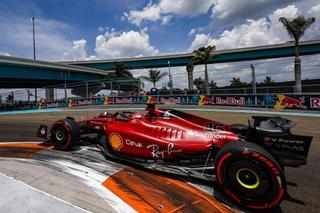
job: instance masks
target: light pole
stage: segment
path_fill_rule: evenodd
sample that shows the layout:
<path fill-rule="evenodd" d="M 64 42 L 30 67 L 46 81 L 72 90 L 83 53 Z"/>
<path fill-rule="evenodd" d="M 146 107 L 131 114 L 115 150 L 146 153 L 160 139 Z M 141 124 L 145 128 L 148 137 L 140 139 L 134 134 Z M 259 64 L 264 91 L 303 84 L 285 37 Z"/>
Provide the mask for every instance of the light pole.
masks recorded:
<path fill-rule="evenodd" d="M 173 84 L 172 79 L 170 68 L 170 61 L 168 61 L 169 76 L 169 83 L 170 91 L 170 95 L 172 95 Z"/>
<path fill-rule="evenodd" d="M 32 16 L 32 22 L 33 38 L 33 59 L 36 60 L 36 56 L 35 41 L 35 18 L 36 17 Z M 35 101 L 37 101 L 37 88 L 35 88 Z"/>
<path fill-rule="evenodd" d="M 255 106 L 257 106 L 257 99 L 256 84 L 256 79 L 255 68 L 253 64 L 249 65 L 251 66 L 252 72 L 252 89 L 254 97 Z"/>

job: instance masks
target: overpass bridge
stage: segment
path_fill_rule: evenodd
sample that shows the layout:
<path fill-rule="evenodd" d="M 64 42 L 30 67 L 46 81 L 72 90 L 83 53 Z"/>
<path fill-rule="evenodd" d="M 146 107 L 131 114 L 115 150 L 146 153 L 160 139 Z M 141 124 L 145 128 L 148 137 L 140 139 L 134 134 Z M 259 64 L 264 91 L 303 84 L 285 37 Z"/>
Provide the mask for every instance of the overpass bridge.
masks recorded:
<path fill-rule="evenodd" d="M 113 59 L 107 60 L 82 61 L 56 62 L 36 61 L 28 59 L 17 58 L 8 56 L 0 56 L 0 88 L 32 88 L 49 87 L 54 85 L 77 82 L 82 82 L 102 80 L 106 79 L 107 74 L 116 67 L 116 63 L 123 62 L 127 64 L 129 69 L 156 68 L 172 66 L 186 66 L 194 56 L 191 52 L 187 54 L 182 54 L 158 56 L 134 58 Z M 238 62 L 243 61 L 278 58 L 294 56 L 294 43 L 290 42 L 288 43 L 262 46 L 229 50 L 216 51 L 217 56 L 210 59 L 208 63 L 215 63 Z M 308 55 L 320 53 L 320 40 L 309 41 L 301 42 L 300 47 L 301 55 Z M 188 73 L 188 77 L 189 81 L 193 81 L 192 73 Z M 49 97 L 52 97 L 52 91 L 50 92 Z"/>
<path fill-rule="evenodd" d="M 191 60 L 194 54 L 190 53 L 185 54 L 179 54 L 158 56 L 146 57 L 127 58 L 117 59 L 100 60 L 84 61 L 76 61 L 62 62 L 60 63 L 71 65 L 75 65 L 92 68 L 107 70 L 114 70 L 116 66 L 116 63 L 123 62 L 127 65 L 129 69 L 134 69 L 157 68 L 166 67 L 170 64 L 171 67 L 176 66 L 186 66 Z M 208 62 L 209 64 L 216 63 L 238 62 L 245 61 L 279 58 L 288 57 L 294 56 L 295 51 L 295 47 L 293 42 L 287 42 L 289 43 L 271 45 L 243 48 L 227 50 L 220 50 L 215 52 L 218 56 L 211 58 Z M 312 41 L 306 41 L 300 42 L 300 55 L 307 55 L 316 54 L 320 53 L 320 40 L 314 40 Z"/>

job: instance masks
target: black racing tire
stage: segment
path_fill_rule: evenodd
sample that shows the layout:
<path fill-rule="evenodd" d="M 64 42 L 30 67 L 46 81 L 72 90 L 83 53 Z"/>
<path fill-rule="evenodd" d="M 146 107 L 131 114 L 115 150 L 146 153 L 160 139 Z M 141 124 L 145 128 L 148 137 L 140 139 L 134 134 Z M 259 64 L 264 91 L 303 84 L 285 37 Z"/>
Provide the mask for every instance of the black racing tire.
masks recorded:
<path fill-rule="evenodd" d="M 66 151 L 71 149 L 76 145 L 80 135 L 80 128 L 76 122 L 72 119 L 63 119 L 65 120 L 60 120 L 54 123 L 50 130 L 51 136 L 51 141 L 55 149 Z"/>
<path fill-rule="evenodd" d="M 232 132 L 241 136 L 245 136 L 247 135 L 248 127 L 247 125 L 241 124 L 232 124 L 228 126 L 230 127 Z"/>
<path fill-rule="evenodd" d="M 283 199 L 286 192 L 286 181 L 283 169 L 273 156 L 265 149 L 255 144 L 248 142 L 235 142 L 227 144 L 218 151 L 215 161 L 215 167 L 217 182 L 218 186 L 233 200 L 242 206 L 248 208 L 248 209 L 259 210 L 271 209 L 279 205 Z"/>

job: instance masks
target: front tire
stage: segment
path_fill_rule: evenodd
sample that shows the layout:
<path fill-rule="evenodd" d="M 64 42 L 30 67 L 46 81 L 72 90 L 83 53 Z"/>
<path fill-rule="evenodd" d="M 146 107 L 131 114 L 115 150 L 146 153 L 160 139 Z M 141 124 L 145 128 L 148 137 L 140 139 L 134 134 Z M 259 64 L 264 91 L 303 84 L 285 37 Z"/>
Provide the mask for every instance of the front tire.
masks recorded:
<path fill-rule="evenodd" d="M 228 196 L 239 204 L 247 208 L 258 210 L 259 209 L 269 209 L 279 205 L 281 201 L 282 201 L 286 191 L 286 182 L 283 170 L 277 161 L 271 154 L 261 147 L 255 144 L 247 142 L 235 142 L 227 144 L 218 151 L 215 163 L 217 183 Z"/>
<path fill-rule="evenodd" d="M 80 135 L 80 129 L 77 123 L 72 119 L 63 119 L 65 120 L 60 120 L 54 123 L 50 130 L 51 136 L 51 141 L 55 149 L 66 151 L 69 150 L 76 145 Z"/>

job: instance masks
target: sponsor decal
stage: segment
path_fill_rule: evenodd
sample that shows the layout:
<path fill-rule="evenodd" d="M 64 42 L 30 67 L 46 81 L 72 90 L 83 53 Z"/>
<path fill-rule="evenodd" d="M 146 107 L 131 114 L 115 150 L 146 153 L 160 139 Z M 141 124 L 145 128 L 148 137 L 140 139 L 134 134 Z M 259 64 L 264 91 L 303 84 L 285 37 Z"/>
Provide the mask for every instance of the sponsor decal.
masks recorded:
<path fill-rule="evenodd" d="M 207 122 L 209 123 L 205 123 L 204 126 L 210 129 L 210 131 L 220 130 L 224 131 L 225 129 L 225 125 L 223 124 L 217 123 Z"/>
<path fill-rule="evenodd" d="M 103 104 L 105 105 L 109 105 L 107 104 L 113 103 L 113 102 L 112 98 L 104 97 L 104 101 Z"/>
<path fill-rule="evenodd" d="M 221 105 L 238 105 L 242 106 L 245 105 L 245 98 L 243 97 L 238 98 L 234 97 L 227 97 L 225 98 L 217 97 L 215 98 L 216 102 L 214 103 Z"/>
<path fill-rule="evenodd" d="M 210 139 L 224 139 L 227 137 L 223 134 L 220 134 L 213 131 L 207 131 L 199 132 L 201 131 L 188 130 L 186 133 L 187 135 L 199 137 L 206 137 Z"/>
<path fill-rule="evenodd" d="M 320 108 L 320 98 L 311 97 L 310 100 L 310 107 L 313 108 Z"/>
<path fill-rule="evenodd" d="M 44 99 L 40 99 L 39 104 L 39 109 L 43 109 L 46 108 L 46 104 Z"/>
<path fill-rule="evenodd" d="M 305 96 L 302 96 L 298 99 L 297 99 L 283 95 L 277 95 L 278 99 L 278 100 L 274 106 L 274 108 L 278 109 L 291 108 L 297 107 L 298 108 L 303 109 L 307 109 L 307 105 L 306 107 L 303 103 L 305 102 Z"/>
<path fill-rule="evenodd" d="M 55 108 L 59 107 L 59 102 L 56 102 L 52 103 L 47 103 L 47 108 Z"/>
<path fill-rule="evenodd" d="M 276 148 L 285 149 L 295 151 L 300 151 L 304 152 L 305 150 L 304 145 L 303 147 L 304 141 L 300 140 L 289 139 L 283 138 L 275 138 L 267 137 L 268 136 L 264 137 L 264 141 L 266 145 L 266 146 L 270 147 L 272 146 Z"/>
<path fill-rule="evenodd" d="M 115 103 L 133 103 L 132 98 L 115 98 Z"/>
<path fill-rule="evenodd" d="M 169 143 L 167 147 L 168 148 L 164 150 L 160 150 L 160 149 L 159 145 L 155 144 L 148 145 L 147 148 L 148 149 L 152 150 L 151 151 L 152 158 L 161 158 L 163 159 L 165 155 L 165 154 L 169 155 L 173 153 L 178 153 L 183 151 L 180 149 L 176 149 L 175 150 L 174 145 L 173 143 Z"/>
<path fill-rule="evenodd" d="M 206 104 L 214 104 L 212 100 L 212 98 L 201 95 L 199 96 L 200 98 L 198 102 L 198 105 L 201 106 L 205 105 Z"/>
<path fill-rule="evenodd" d="M 155 103 L 157 102 L 157 99 L 155 97 L 149 96 L 148 97 L 146 104 Z"/>
<path fill-rule="evenodd" d="M 92 101 L 90 100 L 81 100 L 83 101 L 79 100 L 78 101 L 77 105 L 92 105 Z"/>
<path fill-rule="evenodd" d="M 76 100 L 74 100 L 70 99 L 69 101 L 68 99 L 68 107 L 72 107 L 76 105 Z"/>
<path fill-rule="evenodd" d="M 126 145 L 135 147 L 139 148 L 143 148 L 143 147 L 142 143 L 136 142 L 129 139 L 126 139 L 125 143 Z"/>
<path fill-rule="evenodd" d="M 167 104 L 177 104 L 181 103 L 181 98 L 179 97 L 176 98 L 172 97 L 167 98 L 163 97 L 161 98 L 160 99 L 160 103 Z"/>
<path fill-rule="evenodd" d="M 109 143 L 111 144 L 112 148 L 118 151 L 120 151 L 123 146 L 123 140 L 121 136 L 117 133 L 111 133 L 109 137 Z"/>

